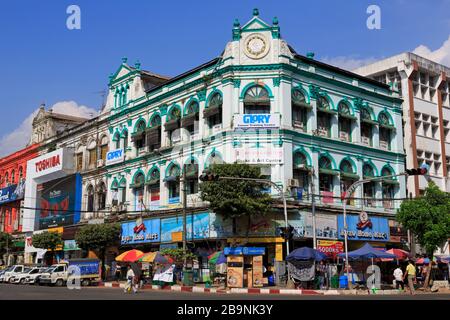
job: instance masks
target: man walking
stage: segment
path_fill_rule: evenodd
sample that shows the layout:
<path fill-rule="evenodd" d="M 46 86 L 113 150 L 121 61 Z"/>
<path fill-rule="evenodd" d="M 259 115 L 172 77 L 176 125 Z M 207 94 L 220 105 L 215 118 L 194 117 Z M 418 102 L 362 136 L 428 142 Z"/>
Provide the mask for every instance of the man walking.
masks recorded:
<path fill-rule="evenodd" d="M 396 284 L 396 288 L 398 291 L 400 285 L 403 291 L 404 290 L 403 273 L 400 267 L 401 266 L 397 266 L 397 268 L 395 269 L 393 274 L 395 279 Z"/>
<path fill-rule="evenodd" d="M 410 291 L 411 295 L 415 295 L 414 283 L 416 278 L 416 269 L 414 265 L 413 264 L 412 260 L 409 260 L 408 263 L 408 267 L 407 265 L 405 276 L 404 274 L 403 280 L 407 277 L 408 284 Z"/>
<path fill-rule="evenodd" d="M 126 275 L 127 281 L 124 289 L 124 293 L 126 293 L 131 292 L 131 289 L 133 289 L 133 293 L 137 293 L 137 289 L 135 285 L 135 283 L 136 279 L 135 274 L 130 265 L 128 265 L 128 270 Z"/>

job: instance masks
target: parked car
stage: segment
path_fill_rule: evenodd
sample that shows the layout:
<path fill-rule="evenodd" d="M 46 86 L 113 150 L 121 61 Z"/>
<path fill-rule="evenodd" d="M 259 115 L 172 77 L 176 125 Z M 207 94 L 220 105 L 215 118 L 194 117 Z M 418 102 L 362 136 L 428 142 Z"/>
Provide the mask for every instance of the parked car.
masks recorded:
<path fill-rule="evenodd" d="M 9 266 L 11 267 L 8 267 L 4 269 L 3 268 L 0 272 L 0 283 L 2 283 L 4 279 L 4 274 L 7 272 L 11 271 L 13 267 L 14 266 Z"/>
<path fill-rule="evenodd" d="M 21 273 L 22 273 L 25 268 L 25 266 L 23 265 L 14 265 L 12 266 L 6 270 L 0 278 L 0 282 L 9 283 L 11 278 L 12 277 Z"/>
<path fill-rule="evenodd" d="M 19 284 L 17 283 L 24 284 L 28 282 L 26 281 L 29 276 L 36 274 L 38 274 L 41 269 L 42 271 L 42 268 L 38 267 L 28 267 L 30 268 L 25 268 L 23 272 L 15 275 L 10 278 L 10 283 L 14 283 Z"/>
<path fill-rule="evenodd" d="M 40 267 L 38 272 L 32 273 L 27 275 L 25 279 L 25 283 L 30 284 L 34 284 L 38 285 L 40 281 L 40 277 L 45 273 L 48 273 L 53 268 L 49 267 Z"/>
<path fill-rule="evenodd" d="M 49 284 L 59 286 L 63 286 L 67 281 L 69 277 L 69 273 L 68 268 L 71 266 L 75 266 L 79 268 L 80 272 L 80 278 L 82 286 L 87 286 L 91 284 L 100 282 L 100 261 L 97 259 L 72 259 L 62 263 L 53 265 L 45 272 L 40 276 L 39 280 L 39 284 Z"/>

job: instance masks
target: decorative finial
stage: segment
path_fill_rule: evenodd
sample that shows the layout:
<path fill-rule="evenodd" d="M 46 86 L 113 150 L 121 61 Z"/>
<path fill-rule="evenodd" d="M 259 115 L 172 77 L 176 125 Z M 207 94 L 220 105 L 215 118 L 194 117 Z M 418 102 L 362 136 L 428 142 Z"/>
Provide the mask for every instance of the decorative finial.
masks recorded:
<path fill-rule="evenodd" d="M 141 66 L 141 64 L 139 60 L 138 59 L 135 63 L 135 68 L 138 70 L 140 70 Z"/>
<path fill-rule="evenodd" d="M 110 73 L 109 78 L 111 81 L 113 79 L 114 75 L 113 73 Z"/>
<path fill-rule="evenodd" d="M 274 26 L 277 26 L 279 22 L 277 17 L 274 17 L 272 22 Z"/>
<path fill-rule="evenodd" d="M 125 64 L 126 64 L 128 59 L 126 58 L 128 57 L 123 57 L 122 59 L 122 63 Z"/>
<path fill-rule="evenodd" d="M 313 53 L 315 52 L 308 52 L 306 56 L 307 56 L 307 58 L 313 59 L 315 54 Z"/>
<path fill-rule="evenodd" d="M 254 10 L 253 8 L 253 16 L 259 16 L 259 11 L 256 7 Z"/>
<path fill-rule="evenodd" d="M 234 26 L 235 28 L 239 28 L 240 27 L 240 23 L 238 19 L 236 18 L 234 21 L 233 27 Z"/>

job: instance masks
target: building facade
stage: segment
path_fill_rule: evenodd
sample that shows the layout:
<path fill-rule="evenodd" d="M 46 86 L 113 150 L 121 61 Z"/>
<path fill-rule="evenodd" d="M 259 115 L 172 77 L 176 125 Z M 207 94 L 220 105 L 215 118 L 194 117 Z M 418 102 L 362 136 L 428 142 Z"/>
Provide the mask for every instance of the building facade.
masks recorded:
<path fill-rule="evenodd" d="M 199 195 L 199 174 L 212 163 L 246 163 L 260 167 L 262 176 L 275 182 L 288 197 L 289 222 L 295 229 L 294 241 L 311 245 L 311 206 L 316 205 L 317 239 L 337 241 L 342 240 L 342 196 L 352 182 L 364 178 L 395 175 L 404 171 L 405 161 L 403 142 L 401 99 L 386 85 L 365 77 L 314 60 L 313 54 L 303 56 L 296 53 L 280 35 L 280 25 L 275 17 L 270 25 L 262 20 L 255 8 L 252 19 L 244 25 L 234 21 L 231 39 L 220 56 L 180 75 L 170 78 L 142 70 L 139 61 L 130 67 L 126 58 L 110 77 L 107 101 L 99 116 L 46 139 L 41 157 L 29 163 L 30 170 L 26 188 L 26 207 L 39 208 L 40 190 L 45 190 L 45 183 L 79 174 L 81 180 L 79 201 L 77 220 L 51 217 L 41 210 L 24 210 L 28 223 L 23 230 L 30 234 L 44 229 L 65 226 L 63 231 L 84 223 L 99 223 L 122 220 L 122 247 L 141 246 L 147 249 L 177 246 L 181 239 L 182 223 L 181 215 L 183 192 L 187 192 L 188 221 L 187 238 L 198 243 L 195 250 L 203 256 L 218 246 L 241 243 L 266 246 L 266 263 L 282 259 L 282 242 L 278 228 L 285 225 L 282 207 L 275 202 L 273 215 L 239 221 L 237 233 L 232 233 L 230 222 L 210 211 Z M 404 178 L 387 178 L 380 182 L 372 182 L 357 190 L 349 205 L 352 233 L 351 242 L 357 247 L 361 241 L 370 241 L 385 246 L 399 244 L 401 236 L 389 233 L 396 228 L 394 221 L 395 210 L 406 195 L 406 187 Z M 280 196 L 274 187 L 266 190 L 276 199 Z"/>
<path fill-rule="evenodd" d="M 407 166 L 411 168 L 420 166 L 425 163 L 430 166 L 430 179 L 444 191 L 450 192 L 450 79 L 446 76 L 450 73 L 450 68 L 424 58 L 412 53 L 407 52 L 374 63 L 355 70 L 356 73 L 367 76 L 384 83 L 389 84 L 397 91 L 403 99 L 403 116 L 405 140 L 405 147 L 407 158 Z M 421 195 L 429 183 L 424 176 L 416 176 L 408 179 L 407 192 L 414 197 Z"/>

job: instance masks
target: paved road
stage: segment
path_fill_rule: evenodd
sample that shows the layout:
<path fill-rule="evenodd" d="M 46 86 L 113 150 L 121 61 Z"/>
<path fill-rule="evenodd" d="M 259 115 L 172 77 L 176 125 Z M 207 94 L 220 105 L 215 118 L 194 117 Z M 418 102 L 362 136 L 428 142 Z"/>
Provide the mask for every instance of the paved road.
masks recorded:
<path fill-rule="evenodd" d="M 65 287 L 55 287 L 22 285 L 0 284 L 0 300 L 106 300 L 205 300 L 304 300 L 392 300 L 396 299 L 409 300 L 445 300 L 450 301 L 450 294 L 418 294 L 414 296 L 408 295 L 382 296 L 378 295 L 356 296 L 334 296 L 312 295 L 282 295 L 278 294 L 274 295 L 246 294 L 219 294 L 199 293 L 147 290 L 140 291 L 136 294 L 124 294 L 122 289 L 116 288 L 94 287 L 83 287 L 79 290 L 70 290 Z"/>

